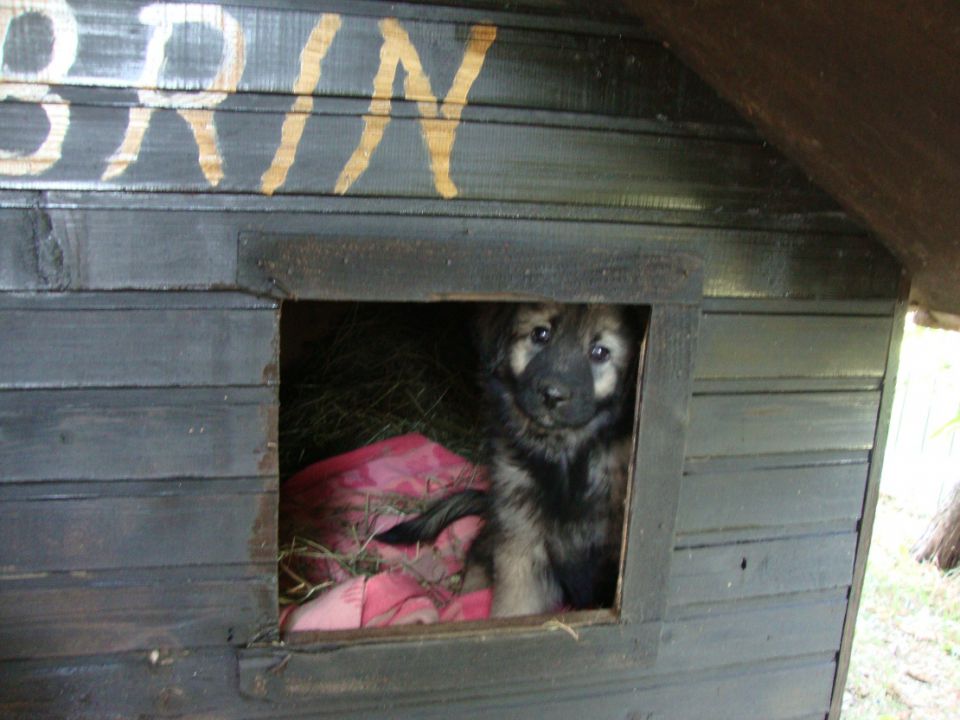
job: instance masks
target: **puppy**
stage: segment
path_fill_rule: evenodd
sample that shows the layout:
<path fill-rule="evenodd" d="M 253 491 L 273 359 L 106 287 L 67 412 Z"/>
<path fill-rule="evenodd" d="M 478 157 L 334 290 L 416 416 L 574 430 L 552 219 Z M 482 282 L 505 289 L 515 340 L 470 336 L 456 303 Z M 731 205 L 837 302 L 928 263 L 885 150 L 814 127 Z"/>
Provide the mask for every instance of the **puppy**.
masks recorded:
<path fill-rule="evenodd" d="M 378 539 L 398 545 L 432 539 L 451 522 L 468 514 L 482 514 L 486 522 L 468 553 L 464 591 L 493 584 L 493 617 L 503 617 L 545 613 L 566 605 L 575 609 L 613 605 L 616 589 L 631 442 L 639 326 L 623 307 L 550 304 L 494 305 L 482 310 L 476 326 L 482 375 L 490 418 L 489 446 L 490 492 L 466 491 L 439 500 L 422 515 L 378 535 Z"/>

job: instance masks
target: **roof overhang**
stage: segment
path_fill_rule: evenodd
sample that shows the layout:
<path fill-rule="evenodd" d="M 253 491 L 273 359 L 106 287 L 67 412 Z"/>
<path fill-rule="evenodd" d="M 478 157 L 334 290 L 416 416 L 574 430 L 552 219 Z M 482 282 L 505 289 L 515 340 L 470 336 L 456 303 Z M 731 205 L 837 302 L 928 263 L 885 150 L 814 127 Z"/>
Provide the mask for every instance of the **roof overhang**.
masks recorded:
<path fill-rule="evenodd" d="M 905 265 L 912 277 L 912 299 L 928 308 L 960 314 L 960 4 L 954 0 L 907 2 L 900 0 L 806 0 L 799 2 L 768 0 L 623 0 L 623 5 L 669 44 L 676 54 L 726 98 L 769 139 L 876 234 Z"/>

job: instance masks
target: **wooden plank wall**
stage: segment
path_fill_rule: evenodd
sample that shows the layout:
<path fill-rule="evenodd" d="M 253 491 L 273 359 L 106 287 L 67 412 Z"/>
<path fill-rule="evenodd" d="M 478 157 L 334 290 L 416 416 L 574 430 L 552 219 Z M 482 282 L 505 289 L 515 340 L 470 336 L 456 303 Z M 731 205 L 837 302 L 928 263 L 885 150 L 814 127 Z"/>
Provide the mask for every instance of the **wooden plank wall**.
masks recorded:
<path fill-rule="evenodd" d="M 223 178 L 212 184 L 177 95 L 161 100 L 138 94 L 151 29 L 131 3 L 78 0 L 68 3 L 81 38 L 70 70 L 30 78 L 46 105 L 16 97 L 0 103 L 0 146 L 25 159 L 59 126 L 49 107 L 69 107 L 70 122 L 54 162 L 34 174 L 0 163 L 0 714 L 6 717 L 211 716 L 223 717 L 430 716 L 436 699 L 407 688 L 369 688 L 363 679 L 327 688 L 305 658 L 293 658 L 285 670 L 315 690 L 281 705 L 249 699 L 238 685 L 236 651 L 275 623 L 277 343 L 280 306 L 252 295 L 237 273 L 239 239 L 256 233 L 306 234 L 338 241 L 517 243 L 631 243 L 704 255 L 706 294 L 666 616 L 658 662 L 645 673 L 562 678 L 553 686 L 474 687 L 446 697 L 445 716 L 499 717 L 529 714 L 574 717 L 813 719 L 829 710 L 895 312 L 899 270 L 891 258 L 642 30 L 543 15 L 378 3 L 236 2 L 227 9 L 244 32 L 246 66 L 233 93 L 204 101 L 214 117 Z M 398 79 L 387 88 L 392 119 L 366 170 L 342 193 L 337 184 L 368 124 L 386 17 L 395 17 L 418 52 L 440 108 L 477 24 L 497 29 L 475 81 L 460 101 L 449 175 L 457 193 L 439 181 L 419 105 Z M 158 88 L 197 95 L 217 72 L 221 43 L 210 25 L 173 30 Z M 55 48 L 72 26 L 34 13 L 10 22 L 3 52 L 5 80 L 24 80 L 43 32 Z M 340 19 L 319 80 L 294 99 L 302 51 L 324 12 Z M 296 101 L 306 127 L 284 184 L 267 193 L 262 181 Z M 131 110 L 157 104 L 136 159 L 112 176 L 110 158 L 124 138 Z"/>

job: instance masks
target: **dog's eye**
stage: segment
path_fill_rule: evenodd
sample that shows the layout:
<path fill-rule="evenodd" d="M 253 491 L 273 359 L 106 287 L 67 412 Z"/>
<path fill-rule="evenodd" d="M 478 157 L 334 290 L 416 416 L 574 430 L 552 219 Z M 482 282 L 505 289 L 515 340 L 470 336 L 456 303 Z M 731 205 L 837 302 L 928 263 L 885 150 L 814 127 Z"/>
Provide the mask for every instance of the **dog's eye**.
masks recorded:
<path fill-rule="evenodd" d="M 611 354 L 609 349 L 603 345 L 595 344 L 590 347 L 590 357 L 591 361 L 598 364 L 603 363 L 609 360 Z"/>
<path fill-rule="evenodd" d="M 551 339 L 551 328 L 544 326 L 536 326 L 531 333 L 531 339 L 536 344 L 546 344 Z"/>

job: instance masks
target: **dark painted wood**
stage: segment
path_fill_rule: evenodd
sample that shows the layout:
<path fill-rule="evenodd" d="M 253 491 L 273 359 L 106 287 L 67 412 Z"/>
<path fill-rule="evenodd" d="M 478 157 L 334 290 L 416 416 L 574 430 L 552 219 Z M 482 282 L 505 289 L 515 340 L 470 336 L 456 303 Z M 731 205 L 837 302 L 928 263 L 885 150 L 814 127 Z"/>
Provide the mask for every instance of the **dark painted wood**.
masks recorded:
<path fill-rule="evenodd" d="M 241 653 L 240 692 L 246 698 L 296 707 L 304 703 L 329 709 L 359 709 L 368 703 L 390 703 L 406 697 L 446 696 L 451 702 L 495 690 L 504 693 L 527 692 L 546 683 L 572 681 L 583 676 L 584 663 L 589 663 L 594 679 L 608 673 L 636 672 L 638 668 L 649 664 L 649 645 L 655 645 L 660 628 L 652 624 L 631 626 L 615 625 L 570 626 L 577 639 L 545 617 L 526 622 L 526 630 L 484 632 L 448 637 L 419 637 L 416 642 L 369 643 L 327 642 L 302 651 L 278 649 L 249 650 Z"/>
<path fill-rule="evenodd" d="M 340 25 L 322 65 L 321 81 L 313 91 L 319 96 L 370 98 L 383 40 L 378 23 L 384 18 L 398 18 L 419 55 L 435 95 L 443 99 L 461 62 L 469 27 L 477 22 L 493 23 L 498 32 L 469 96 L 470 104 L 513 106 L 676 120 L 744 126 L 738 115 L 717 101 L 715 93 L 639 28 L 565 21 L 566 27 L 549 28 L 550 22 L 533 23 L 516 14 L 459 11 L 419 12 L 387 2 L 344 3 L 327 1 L 265 10 L 261 7 L 242 8 L 232 2 L 227 9 L 244 30 L 246 61 L 238 92 L 291 93 L 300 70 L 300 54 L 322 13 L 340 14 Z M 136 9 L 124 3 L 71 1 L 77 20 L 81 46 L 63 85 L 138 86 L 151 28 L 138 20 Z M 204 90 L 213 78 L 219 58 L 219 35 L 213 31 L 174 32 L 165 49 L 169 60 L 157 84 L 164 91 Z M 7 59 L 11 66 L 35 64 L 38 51 L 30 26 L 24 26 L 22 43 L 10 42 Z M 402 89 L 397 85 L 392 97 L 403 98 Z"/>
<path fill-rule="evenodd" d="M 909 289 L 905 282 L 901 289 L 897 311 L 891 323 L 891 332 L 886 369 L 870 469 L 863 498 L 862 520 L 856 550 L 854 573 L 840 649 L 829 716 L 829 720 L 838 720 L 841 711 L 843 691 L 848 673 L 856 620 L 860 601 L 874 525 L 876 507 L 879 497 L 883 460 L 888 437 L 890 418 L 892 414 L 900 350 L 908 305 L 907 300 Z"/>
<path fill-rule="evenodd" d="M 826 658 L 787 663 L 770 662 L 751 676 L 739 671 L 720 673 L 685 673 L 665 677 L 628 680 L 619 674 L 593 686 L 550 684 L 549 701 L 542 700 L 543 685 L 514 693 L 486 687 L 475 697 L 462 701 L 448 695 L 420 695 L 413 693 L 383 701 L 354 685 L 355 703 L 320 704 L 306 696 L 310 688 L 300 685 L 306 699 L 298 706 L 240 700 L 235 693 L 235 671 L 230 651 L 212 649 L 183 652 L 160 651 L 152 664 L 148 652 L 79 659 L 75 661 L 31 661 L 6 664 L 5 682 L 0 685 L 0 711 L 14 719 L 43 717 L 102 718 L 140 712 L 162 717 L 201 715 L 286 719 L 314 717 L 377 718 L 386 715 L 397 718 L 467 717 L 486 718 L 520 717 L 597 718 L 651 717 L 678 720 L 709 716 L 724 720 L 810 720 L 818 711 L 821 718 L 830 699 L 822 689 L 834 672 L 833 661 Z M 276 670 L 279 675 L 289 675 L 292 682 L 309 679 L 310 656 L 299 656 Z"/>
<path fill-rule="evenodd" d="M 279 484 L 276 476 L 265 476 L 219 478 L 203 477 L 168 477 L 150 480 L 117 480 L 97 481 L 89 480 L 26 482 L 22 483 L 14 482 L 0 485 L 0 502 L 79 499 L 167 497 L 171 496 L 184 497 L 203 495 L 228 495 L 249 494 L 258 495 L 275 492 Z"/>
<path fill-rule="evenodd" d="M 629 622 L 662 618 L 667 602 L 663 588 L 667 585 L 688 426 L 688 410 L 700 312 L 698 307 L 683 308 L 654 306 L 651 311 L 644 347 L 640 406 L 632 485 L 627 498 L 628 519 L 625 533 L 626 549 L 621 568 L 620 607 L 621 618 Z"/>
<path fill-rule="evenodd" d="M 792 378 L 755 378 L 731 380 L 699 380 L 694 383 L 694 392 L 699 395 L 723 395 L 772 393 L 876 391 L 881 387 L 881 378 L 871 377 L 850 376 L 846 377 Z"/>
<path fill-rule="evenodd" d="M 228 193 L 183 194 L 141 192 L 133 194 L 116 191 L 96 191 L 47 190 L 42 192 L 16 191 L 0 191 L 0 208 L 30 209 L 36 207 L 45 212 L 57 210 L 216 211 L 260 213 L 248 216 L 269 223 L 268 213 L 282 212 L 293 218 L 304 213 L 364 215 L 383 215 L 507 219 L 529 219 L 682 225 L 710 228 L 764 229 L 807 234 L 825 233 L 835 243 L 834 235 L 866 237 L 864 228 L 837 209 L 814 212 L 795 212 L 777 215 L 753 213 L 747 215 L 719 210 L 705 214 L 667 208 L 620 208 L 608 206 L 535 203 L 518 200 L 505 204 L 496 202 L 433 198 L 385 198 L 278 195 L 240 195 Z M 875 255 L 884 247 L 874 241 Z M 151 224 L 143 223 L 143 230 L 150 230 Z"/>
<path fill-rule="evenodd" d="M 173 650 L 160 646 L 154 656 L 148 651 L 75 658 L 6 662 L 2 667 L 4 682 L 0 683 L 0 714 L 15 720 L 31 718 L 75 718 L 79 720 L 136 715 L 163 717 L 229 710 L 237 716 L 235 681 L 236 663 L 234 651 L 226 646 L 208 649 Z"/>
<path fill-rule="evenodd" d="M 478 677 L 499 685 L 579 676 L 588 659 L 596 671 L 648 666 L 654 661 L 664 607 L 663 587 L 671 558 L 672 528 L 684 456 L 684 438 L 702 286 L 700 259 L 686 253 L 641 253 L 626 245 L 584 249 L 582 242 L 540 245 L 502 240 L 495 245 L 438 243 L 427 240 L 410 243 L 379 239 L 330 241 L 313 237 L 252 235 L 242 237 L 239 265 L 243 285 L 296 298 L 390 300 L 419 300 L 479 297 L 506 299 L 532 295 L 566 301 L 617 302 L 652 305 L 642 373 L 644 399 L 638 434 L 639 454 L 647 460 L 636 467 L 619 617 L 576 628 L 572 647 L 557 642 L 557 627 L 544 618 L 522 621 L 512 632 L 485 634 L 442 628 L 420 636 L 415 662 L 410 662 L 411 644 L 399 642 L 393 633 L 363 633 L 363 645 L 318 637 L 311 650 L 326 650 L 309 658 L 312 693 L 324 702 L 333 702 L 372 665 L 380 668 L 380 680 L 389 694 L 414 685 L 435 692 L 469 687 Z M 281 658 L 254 648 L 244 654 L 243 691 L 255 697 L 295 699 L 305 683 L 290 684 L 269 668 Z M 458 643 L 446 643 L 443 634 L 456 633 Z M 537 659 L 555 658 L 546 665 Z"/>
<path fill-rule="evenodd" d="M 0 506 L 0 523 L 3 527 L 4 542 L 0 548 L 0 565 L 6 572 L 15 574 L 50 571 L 79 571 L 126 568 L 253 563 L 271 563 L 277 555 L 276 495 L 263 494 L 138 497 L 117 497 L 3 502 Z"/>
<path fill-rule="evenodd" d="M 577 683 L 552 683 L 545 698 L 542 687 L 514 688 L 484 688 L 467 701 L 456 691 L 445 694 L 430 707 L 425 698 L 407 697 L 389 698 L 378 706 L 375 700 L 359 693 L 351 706 L 311 703 L 306 695 L 299 708 L 282 713 L 285 718 L 313 717 L 319 713 L 363 718 L 388 709 L 394 717 L 469 717 L 473 718 L 540 717 L 548 716 L 573 720 L 584 717 L 611 718 L 651 717 L 675 720 L 707 716 L 725 719 L 792 720 L 819 712 L 822 716 L 827 700 L 823 680 L 833 672 L 832 659 L 817 658 L 790 665 L 769 664 L 751 678 L 740 673 L 698 675 L 693 673 L 654 680 L 627 679 L 616 675 L 587 686 Z M 305 691 L 314 658 L 295 655 L 278 673 L 290 676 L 290 682 Z M 281 709 L 273 705 L 274 714 Z"/>
<path fill-rule="evenodd" d="M 831 211 L 836 206 L 772 151 L 757 144 L 540 125 L 473 122 L 465 119 L 458 125 L 449 172 L 460 199 L 560 203 L 661 208 L 691 212 L 786 213 Z M 121 176 L 101 182 L 110 157 L 123 138 L 128 111 L 122 107 L 71 104 L 71 126 L 59 161 L 40 176 L 0 176 L 0 187 L 16 189 L 44 188 L 206 192 L 214 190 L 198 166 L 196 146 L 187 125 L 174 110 L 156 109 L 138 157 Z M 398 117 L 391 121 L 367 168 L 348 189 L 351 196 L 439 198 L 418 119 Z M 338 179 L 359 144 L 365 121 L 359 114 L 318 116 L 301 138 L 296 159 L 278 193 L 339 195 Z M 221 192 L 260 193 L 263 173 L 271 166 L 281 135 L 285 112 L 223 112 L 217 116 L 224 176 L 214 189 Z M 26 152 L 42 142 L 42 111 L 27 103 L 0 103 L 0 146 Z M 24 128 L 39 128 L 37 138 L 24 137 Z"/>
<path fill-rule="evenodd" d="M 182 476 L 210 477 L 272 475 L 276 468 L 276 395 L 272 388 L 187 388 L 179 389 L 42 390 L 0 392 L 0 465 L 5 469 L 0 482 L 23 480 L 140 479 Z"/>
<path fill-rule="evenodd" d="M 5 339 L 5 350 L 0 356 L 0 388 L 50 387 L 171 386 L 256 385 L 278 383 L 276 359 L 278 336 L 278 312 L 219 308 L 217 294 L 207 295 L 209 309 L 185 308 L 162 309 L 167 295 L 153 299 L 157 309 L 130 308 L 124 296 L 100 299 L 103 309 L 83 309 L 83 300 L 72 294 L 65 298 L 18 298 L 18 309 L 7 309 L 10 304 L 0 297 L 0 333 Z"/>
<path fill-rule="evenodd" d="M 960 6 L 948 0 L 906 5 L 892 0 L 848 2 L 842 8 L 823 0 L 798 6 L 764 2 L 714 3 L 632 0 L 626 5 L 669 42 L 682 59 L 737 106 L 762 132 L 805 167 L 815 179 L 870 225 L 901 258 L 912 272 L 915 298 L 938 309 L 960 312 L 960 251 L 954 238 L 960 215 L 954 189 L 960 186 L 960 135 L 957 131 L 956 109 L 960 104 L 960 80 L 953 69 L 960 64 Z"/>
<path fill-rule="evenodd" d="M 559 5 L 533 0 L 512 16 L 496 1 L 482 9 L 358 2 L 235 3 L 247 33 L 247 66 L 240 87 L 214 113 L 226 176 L 212 189 L 197 166 L 196 146 L 186 123 L 169 107 L 155 112 L 139 159 L 114 181 L 98 180 L 124 130 L 149 33 L 130 4 L 75 0 L 84 42 L 67 80 L 53 89 L 72 105 L 62 163 L 32 180 L 4 178 L 0 202 L 0 291 L 70 290 L 52 295 L 0 292 L 0 331 L 17 345 L 0 363 L 0 548 L 0 689 L 0 715 L 16 717 L 383 717 L 736 718 L 821 720 L 828 709 L 866 469 L 873 443 L 886 337 L 900 270 L 888 253 L 739 121 L 663 49 L 632 26 L 621 39 L 611 27 L 558 16 Z M 302 646 L 272 647 L 277 609 L 271 559 L 276 540 L 276 392 L 271 369 L 278 302 L 224 289 L 262 292 L 265 276 L 288 280 L 278 296 L 435 299 L 446 292 L 551 293 L 570 299 L 597 299 L 631 291 L 633 301 L 672 300 L 671 313 L 654 306 L 637 487 L 622 617 L 566 616 L 575 638 L 557 623 L 503 629 L 489 625 L 321 638 Z M 360 137 L 379 56 L 379 19 L 400 16 L 441 101 L 461 60 L 468 26 L 483 17 L 498 24 L 498 34 L 464 108 L 450 167 L 459 198 L 439 199 L 415 105 L 394 82 L 390 124 L 366 171 L 343 198 L 333 193 L 337 176 Z M 330 48 L 294 167 L 276 196 L 261 195 L 260 178 L 274 156 L 306 35 L 323 11 L 343 13 L 342 33 Z M 195 27 L 173 32 L 159 85 L 178 90 L 202 87 L 212 76 L 219 45 L 216 31 Z M 682 456 L 698 292 L 653 282 L 665 272 L 644 262 L 678 253 L 702 256 L 705 306 L 687 457 Z M 0 106 L 0 147 L 27 150 L 47 129 L 40 108 L 10 101 Z M 4 72 L 37 51 L 32 21 L 13 26 Z M 283 255 L 297 236 L 325 252 Z M 274 242 L 272 253 L 251 253 L 239 238 Z M 521 262 L 508 249 L 536 249 Z M 564 278 L 542 273 L 545 258 Z M 602 265 L 619 256 L 613 279 Z"/>
<path fill-rule="evenodd" d="M 723 605 L 700 608 L 701 613 L 665 622 L 657 665 L 657 672 L 680 671 L 766 661 L 833 651 L 838 646 L 846 607 L 846 590 L 817 594 L 800 595 L 790 598 L 779 597 L 754 604 Z"/>
<path fill-rule="evenodd" d="M 815 299 L 792 298 L 738 297 L 717 297 L 705 298 L 703 308 L 705 313 L 716 314 L 738 314 L 753 315 L 762 314 L 785 315 L 883 317 L 891 317 L 894 313 L 896 305 L 895 296 L 861 299 L 854 297 L 844 299 L 831 299 L 827 298 Z"/>
<path fill-rule="evenodd" d="M 845 587 L 850 584 L 857 536 L 854 532 L 841 534 L 754 542 L 714 547 L 690 548 L 675 551 L 667 593 L 667 601 L 671 606 L 739 600 L 744 598 Z"/>
<path fill-rule="evenodd" d="M 254 639 L 256 632 L 276 622 L 277 604 L 274 563 L 255 566 L 220 566 L 198 565 L 180 568 L 152 568 L 148 570 L 92 571 L 0 576 L 0 655 L 2 660 L 93 655 L 141 650 L 192 648 L 246 643 Z M 160 532 L 159 544 L 170 547 Z M 222 542 L 230 540 L 227 532 Z"/>
<path fill-rule="evenodd" d="M 246 234 L 240 238 L 238 284 L 253 291 L 294 299 L 314 299 L 388 301 L 417 301 L 471 299 L 526 299 L 551 298 L 567 302 L 607 302 L 645 304 L 660 302 L 698 303 L 702 293 L 702 270 L 699 257 L 683 253 L 654 253 L 638 250 L 635 245 L 606 243 L 589 248 L 575 242 L 538 245 L 506 236 L 492 246 L 476 242 L 442 242 L 427 238 L 413 242 L 384 237 L 330 239 L 304 236 Z"/>
<path fill-rule="evenodd" d="M 42 246 L 37 241 L 37 213 L 28 209 L 10 210 L 0 210 L 0 282 L 0 290 L 17 289 L 36 289 L 44 286 L 44 279 L 37 261 Z"/>
<path fill-rule="evenodd" d="M 830 316 L 790 316 L 705 313 L 702 323 L 696 370 L 696 379 L 767 378 L 878 378 L 883 375 L 889 334 L 889 319 L 884 317 Z"/>
<path fill-rule="evenodd" d="M 479 211 L 469 203 L 424 206 L 414 203 L 406 211 L 395 204 L 353 199 L 318 201 L 314 212 L 299 204 L 286 204 L 284 198 L 270 198 L 271 204 L 232 196 L 209 208 L 204 200 L 180 194 L 165 198 L 150 196 L 147 208 L 85 210 L 64 208 L 49 210 L 54 234 L 67 257 L 64 274 L 71 289 L 151 289 L 224 287 L 236 284 L 237 236 L 242 233 L 307 234 L 329 239 L 385 236 L 411 242 L 425 239 L 461 244 L 469 241 L 492 246 L 506 238 L 519 238 L 534 245 L 578 242 L 585 238 L 602 238 L 604 244 L 627 244 L 653 251 L 670 248 L 673 242 L 704 257 L 706 295 L 712 297 L 772 298 L 880 298 L 894 296 L 900 271 L 880 245 L 862 237 L 833 238 L 821 235 L 711 228 L 693 228 L 617 222 L 573 222 L 550 220 L 550 208 L 517 207 L 516 213 L 532 213 L 534 218 L 503 218 L 509 208 L 488 206 L 479 210 L 486 216 L 458 218 L 443 215 Z M 101 200 L 121 206 L 118 196 L 108 195 Z M 135 205 L 146 201 L 135 196 L 124 202 Z M 189 210 L 189 205 L 203 202 L 205 209 Z M 756 272 L 758 267 L 771 268 L 765 273 Z"/>
<path fill-rule="evenodd" d="M 723 531 L 764 530 L 768 533 L 781 534 L 789 532 L 791 526 L 859 519 L 861 510 L 863 491 L 869 466 L 864 464 L 835 465 L 687 475 L 683 479 L 676 524 L 677 535 L 713 533 Z"/>
<path fill-rule="evenodd" d="M 41 319 L 51 319 L 55 314 L 79 311 L 114 311 L 120 314 L 125 311 L 165 311 L 178 312 L 202 310 L 235 312 L 248 311 L 276 310 L 280 307 L 277 301 L 244 293 L 217 291 L 203 292 L 60 292 L 14 292 L 0 294 L 0 311 L 20 311 L 47 312 L 51 315 L 37 315 Z"/>
<path fill-rule="evenodd" d="M 691 423 L 687 443 L 688 458 L 827 450 L 847 450 L 868 449 L 872 447 L 880 397 L 878 392 L 837 392 L 833 393 L 786 393 L 747 395 L 710 395 L 694 396 L 691 406 Z"/>
<path fill-rule="evenodd" d="M 859 450 L 826 450 L 803 452 L 772 453 L 760 455 L 700 457 L 686 459 L 685 470 L 686 474 L 726 473 L 750 472 L 760 470 L 774 470 L 782 468 L 812 467 L 817 466 L 822 467 L 841 464 L 868 464 L 870 459 L 870 451 L 866 449 Z"/>

